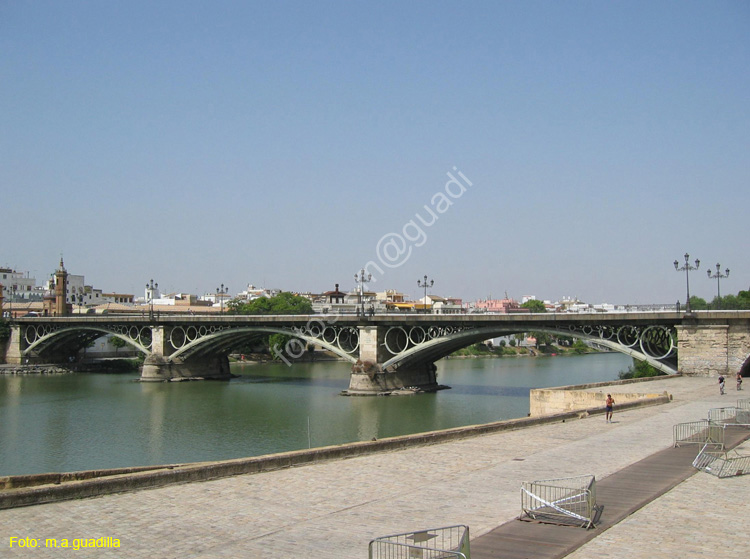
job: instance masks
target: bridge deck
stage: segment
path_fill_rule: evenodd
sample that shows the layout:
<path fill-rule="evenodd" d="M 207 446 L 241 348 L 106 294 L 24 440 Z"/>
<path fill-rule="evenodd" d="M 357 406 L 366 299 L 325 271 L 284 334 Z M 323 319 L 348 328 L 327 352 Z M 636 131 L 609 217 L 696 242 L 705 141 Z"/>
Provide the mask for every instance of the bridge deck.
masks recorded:
<path fill-rule="evenodd" d="M 696 446 L 687 446 L 665 449 L 596 482 L 597 506 L 602 507 L 601 517 L 595 529 L 587 530 L 577 527 L 512 520 L 471 541 L 471 554 L 473 559 L 556 559 L 564 557 L 671 489 L 697 472 L 691 465 L 697 453 Z M 727 430 L 726 448 L 733 448 L 750 437 L 748 430 Z"/>

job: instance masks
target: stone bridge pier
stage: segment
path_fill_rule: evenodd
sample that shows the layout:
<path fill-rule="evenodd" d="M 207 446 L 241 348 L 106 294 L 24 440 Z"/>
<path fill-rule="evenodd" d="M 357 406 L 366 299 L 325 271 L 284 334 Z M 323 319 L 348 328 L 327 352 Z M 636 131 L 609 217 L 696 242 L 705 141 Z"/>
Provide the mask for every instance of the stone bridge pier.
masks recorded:
<path fill-rule="evenodd" d="M 431 392 L 449 387 L 437 383 L 437 367 L 431 360 L 414 363 L 403 366 L 386 366 L 387 362 L 394 357 L 385 339 L 387 330 L 384 326 L 359 326 L 359 359 L 352 367 L 349 387 L 344 394 L 351 395 L 373 395 L 390 393 L 404 389 L 414 389 L 426 392 Z"/>
<path fill-rule="evenodd" d="M 748 355 L 750 351 L 750 321 L 732 321 L 722 324 L 709 324 L 686 321 L 682 324 L 676 326 L 678 341 L 678 370 L 684 374 L 700 376 L 705 376 L 734 375 L 750 362 Z"/>
<path fill-rule="evenodd" d="M 161 382 L 169 380 L 210 379 L 223 380 L 231 378 L 228 358 L 226 354 L 192 355 L 188 358 L 179 357 L 171 357 L 175 351 L 173 345 L 170 341 L 171 327 L 162 325 L 153 325 L 151 329 L 151 353 L 145 358 L 141 374 L 141 380 L 147 382 Z"/>

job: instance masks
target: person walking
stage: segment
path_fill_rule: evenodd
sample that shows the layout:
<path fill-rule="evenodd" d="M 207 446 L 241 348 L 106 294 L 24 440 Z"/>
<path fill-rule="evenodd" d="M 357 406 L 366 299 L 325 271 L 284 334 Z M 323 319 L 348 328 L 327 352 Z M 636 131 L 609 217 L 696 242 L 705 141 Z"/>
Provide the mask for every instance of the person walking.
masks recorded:
<path fill-rule="evenodd" d="M 743 380 L 741 372 L 737 372 L 736 376 L 737 390 L 740 391 Z"/>
<path fill-rule="evenodd" d="M 605 411 L 605 416 L 606 422 L 611 423 L 612 416 L 613 412 L 613 406 L 615 402 L 611 395 L 612 394 L 607 394 L 605 405 L 606 406 Z"/>
<path fill-rule="evenodd" d="M 723 376 L 724 375 L 720 375 L 718 379 L 720 391 L 720 395 L 724 395 L 725 380 Z"/>

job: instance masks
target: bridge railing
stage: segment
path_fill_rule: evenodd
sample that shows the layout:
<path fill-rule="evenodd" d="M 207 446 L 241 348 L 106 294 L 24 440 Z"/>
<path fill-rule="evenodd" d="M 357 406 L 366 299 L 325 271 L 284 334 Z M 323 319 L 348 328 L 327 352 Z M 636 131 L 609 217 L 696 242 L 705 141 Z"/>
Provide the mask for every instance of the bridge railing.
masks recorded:
<path fill-rule="evenodd" d="M 673 446 L 678 447 L 689 444 L 710 445 L 715 448 L 724 449 L 724 435 L 725 431 L 722 425 L 706 420 L 699 420 L 697 421 L 676 424 L 673 428 Z"/>
<path fill-rule="evenodd" d="M 468 526 L 462 525 L 445 527 L 380 537 L 369 542 L 369 559 L 411 559 L 416 557 L 424 559 L 470 559 L 469 532 Z"/>
<path fill-rule="evenodd" d="M 549 522 L 578 525 L 587 528 L 595 527 L 595 518 L 599 510 L 596 504 L 596 482 L 594 474 L 572 477 L 532 481 L 523 483 L 521 489 L 521 504 L 523 513 L 521 519 L 526 517 L 543 522 Z"/>

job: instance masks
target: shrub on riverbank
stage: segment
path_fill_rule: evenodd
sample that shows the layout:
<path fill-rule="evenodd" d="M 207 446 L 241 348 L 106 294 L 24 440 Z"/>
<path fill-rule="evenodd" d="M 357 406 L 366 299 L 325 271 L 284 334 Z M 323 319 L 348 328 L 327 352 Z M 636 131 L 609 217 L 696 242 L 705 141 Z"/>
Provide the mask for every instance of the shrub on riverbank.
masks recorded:
<path fill-rule="evenodd" d="M 660 376 L 665 374 L 644 361 L 633 359 L 633 365 L 629 366 L 627 370 L 619 372 L 618 377 L 623 380 L 635 378 L 640 378 Z"/>

